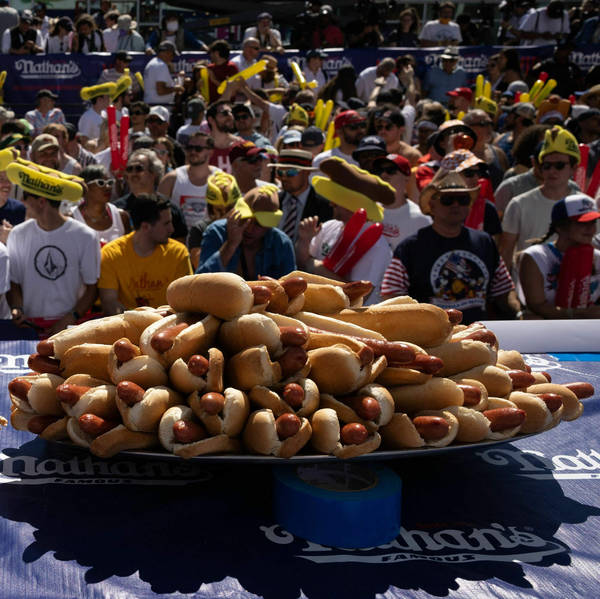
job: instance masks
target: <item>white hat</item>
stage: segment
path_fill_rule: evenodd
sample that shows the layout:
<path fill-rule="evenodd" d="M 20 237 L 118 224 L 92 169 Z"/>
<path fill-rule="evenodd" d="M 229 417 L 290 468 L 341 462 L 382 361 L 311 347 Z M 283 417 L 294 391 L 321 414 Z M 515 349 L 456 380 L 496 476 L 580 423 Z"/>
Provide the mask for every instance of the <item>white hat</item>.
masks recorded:
<path fill-rule="evenodd" d="M 156 116 L 165 122 L 169 122 L 169 112 L 167 108 L 160 105 L 156 105 L 151 107 L 148 118 L 152 116 Z"/>

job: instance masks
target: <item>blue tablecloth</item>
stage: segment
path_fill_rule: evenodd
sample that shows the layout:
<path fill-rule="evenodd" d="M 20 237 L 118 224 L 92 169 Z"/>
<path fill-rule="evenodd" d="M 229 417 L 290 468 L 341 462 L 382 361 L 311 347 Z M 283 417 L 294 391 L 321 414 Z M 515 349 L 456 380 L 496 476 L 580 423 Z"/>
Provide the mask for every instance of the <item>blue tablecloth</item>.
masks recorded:
<path fill-rule="evenodd" d="M 597 398 L 585 399 L 585 412 L 577 422 L 565 423 L 545 434 L 481 450 L 466 450 L 444 456 L 403 459 L 387 463 L 403 478 L 403 530 L 391 544 L 370 549 L 352 550 L 324 547 L 293 537 L 278 525 L 271 512 L 271 471 L 269 466 L 245 465 L 203 466 L 189 462 L 124 458 L 100 460 L 83 451 L 66 449 L 9 428 L 0 432 L 0 599 L 174 597 L 295 599 L 299 597 L 337 599 L 453 597 L 477 599 L 519 597 L 560 598 L 597 596 L 600 553 L 600 450 L 598 446 L 600 415 Z M 600 389 L 600 361 L 562 361 L 546 354 L 527 357 L 534 369 L 550 371 L 556 382 L 587 380 Z M 5 385 L 11 378 L 26 371 L 26 358 L 35 345 L 30 341 L 0 342 L 0 414 L 8 417 L 10 407 Z"/>

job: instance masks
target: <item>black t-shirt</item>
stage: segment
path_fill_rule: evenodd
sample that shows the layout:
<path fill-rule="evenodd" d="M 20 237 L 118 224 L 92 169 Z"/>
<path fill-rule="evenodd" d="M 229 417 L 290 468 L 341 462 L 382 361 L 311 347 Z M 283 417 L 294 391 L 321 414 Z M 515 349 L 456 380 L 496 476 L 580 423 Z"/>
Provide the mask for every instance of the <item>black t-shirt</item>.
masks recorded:
<path fill-rule="evenodd" d="M 467 324 L 486 318 L 486 302 L 496 270 L 499 264 L 499 253 L 491 237 L 485 232 L 464 228 L 457 238 L 446 238 L 435 232 L 432 225 L 419 230 L 416 234 L 405 239 L 396 248 L 394 256 L 399 259 L 407 270 L 410 284 L 408 294 L 419 301 L 435 304 L 445 309 L 454 308 L 463 311 L 463 323 Z"/>
<path fill-rule="evenodd" d="M 5 219 L 14 226 L 24 221 L 26 210 L 25 205 L 14 199 L 8 198 L 4 206 L 0 207 L 0 224 Z"/>

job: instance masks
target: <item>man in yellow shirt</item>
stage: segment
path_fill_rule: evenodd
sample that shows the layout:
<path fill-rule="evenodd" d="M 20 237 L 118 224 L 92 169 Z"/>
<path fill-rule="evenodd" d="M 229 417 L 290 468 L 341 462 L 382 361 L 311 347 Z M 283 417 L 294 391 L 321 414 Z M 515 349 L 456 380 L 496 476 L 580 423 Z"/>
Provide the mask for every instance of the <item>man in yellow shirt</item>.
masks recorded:
<path fill-rule="evenodd" d="M 182 276 L 193 274 L 187 248 L 181 243 L 169 238 L 173 231 L 173 226 L 169 200 L 157 194 L 140 194 L 136 199 L 130 212 L 134 228 L 133 232 L 114 240 L 103 247 L 101 254 L 101 272 L 98 285 L 103 311 L 107 316 L 140 306 L 156 307 L 166 304 L 166 290 L 170 282 Z"/>

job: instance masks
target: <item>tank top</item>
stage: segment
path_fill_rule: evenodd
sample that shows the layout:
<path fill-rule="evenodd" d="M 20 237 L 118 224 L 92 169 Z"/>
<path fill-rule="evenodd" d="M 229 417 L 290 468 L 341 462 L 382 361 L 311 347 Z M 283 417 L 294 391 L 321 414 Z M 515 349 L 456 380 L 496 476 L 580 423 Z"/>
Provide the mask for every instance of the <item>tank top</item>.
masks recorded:
<path fill-rule="evenodd" d="M 96 235 L 101 247 L 107 243 L 125 234 L 125 228 L 118 208 L 109 202 L 106 206 L 109 211 L 112 221 L 112 223 L 110 227 L 102 231 L 97 230 L 90 227 L 91 229 Z M 72 212 L 72 217 L 77 220 L 87 225 L 79 206 L 77 206 Z"/>
<path fill-rule="evenodd" d="M 188 166 L 182 166 L 175 169 L 176 175 L 176 179 L 171 196 L 171 202 L 180 208 L 184 216 L 185 222 L 188 228 L 206 216 L 206 196 L 207 186 L 206 184 L 198 186 L 191 183 L 188 174 Z"/>

